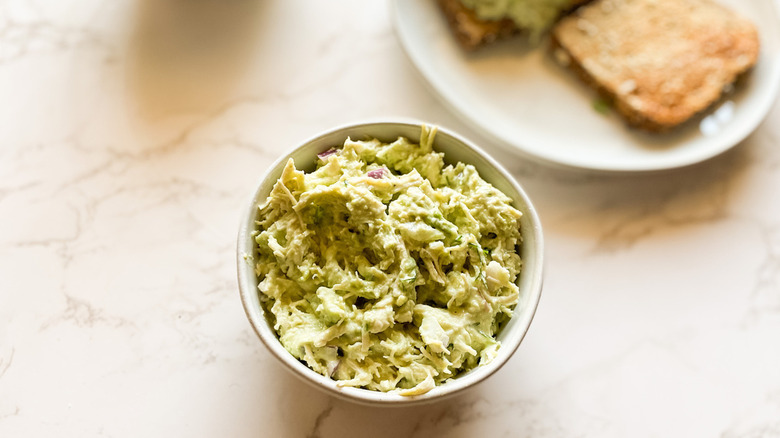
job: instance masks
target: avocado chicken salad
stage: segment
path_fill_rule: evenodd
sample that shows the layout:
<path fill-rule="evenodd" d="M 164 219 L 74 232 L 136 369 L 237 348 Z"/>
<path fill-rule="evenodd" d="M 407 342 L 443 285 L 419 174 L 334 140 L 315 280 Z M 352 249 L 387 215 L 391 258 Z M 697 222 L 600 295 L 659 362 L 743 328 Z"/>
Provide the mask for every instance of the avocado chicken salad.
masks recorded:
<path fill-rule="evenodd" d="M 550 28 L 561 13 L 572 6 L 572 0 L 460 0 L 463 5 L 472 10 L 481 20 L 493 20 L 510 19 L 520 28 L 528 31 L 533 39 L 538 39 L 540 35 Z"/>
<path fill-rule="evenodd" d="M 316 169 L 309 174 L 297 169 L 291 158 L 260 209 L 254 259 L 260 299 L 284 348 L 316 372 L 336 380 L 339 385 L 410 395 L 424 394 L 438 385 L 495 358 L 501 343 L 494 336 L 511 315 L 520 295 L 516 280 L 522 269 L 520 215 L 507 196 L 482 179 L 473 166 L 461 163 L 445 165 L 443 154 L 432 150 L 436 129 L 423 126 L 419 145 L 401 137 L 389 144 L 375 139 L 360 141 L 346 140 L 342 147 L 319 153 Z"/>

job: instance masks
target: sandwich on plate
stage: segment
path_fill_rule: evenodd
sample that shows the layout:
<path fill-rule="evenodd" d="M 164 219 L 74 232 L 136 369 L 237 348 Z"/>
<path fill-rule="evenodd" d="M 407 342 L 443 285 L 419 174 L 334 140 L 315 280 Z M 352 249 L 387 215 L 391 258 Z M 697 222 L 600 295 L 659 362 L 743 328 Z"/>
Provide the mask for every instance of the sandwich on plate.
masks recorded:
<path fill-rule="evenodd" d="M 760 46 L 758 33 L 753 23 L 726 7 L 711 0 L 596 0 L 560 20 L 551 31 L 552 47 L 554 58 L 577 74 L 582 81 L 599 92 L 631 126 L 650 132 L 666 131 L 683 123 L 714 104 L 730 89 L 738 78 L 757 62 Z"/>

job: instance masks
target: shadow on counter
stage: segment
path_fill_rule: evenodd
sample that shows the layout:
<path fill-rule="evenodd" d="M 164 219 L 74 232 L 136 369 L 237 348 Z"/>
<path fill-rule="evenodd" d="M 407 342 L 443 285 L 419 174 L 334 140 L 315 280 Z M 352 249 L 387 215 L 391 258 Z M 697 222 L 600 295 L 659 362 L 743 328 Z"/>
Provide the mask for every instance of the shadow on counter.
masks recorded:
<path fill-rule="evenodd" d="M 171 114 L 210 112 L 224 104 L 248 70 L 259 42 L 268 2 L 257 0 L 198 0 L 142 0 L 136 4 L 136 15 L 130 44 L 129 87 L 135 96 L 140 114 L 146 120 L 156 120 Z"/>
<path fill-rule="evenodd" d="M 278 400 L 277 410 L 288 413 L 289 418 L 283 419 L 277 432 L 282 436 L 359 438 L 369 436 L 377 438 L 469 436 L 494 414 L 505 414 L 509 411 L 516 411 L 519 416 L 525 407 L 514 404 L 501 404 L 497 386 L 491 388 L 480 385 L 441 401 L 407 407 L 374 407 L 341 400 L 317 390 L 285 372 L 284 383 L 286 391 Z M 488 379 L 496 385 L 500 385 L 499 381 Z M 258 436 L 267 436 L 262 432 Z"/>
<path fill-rule="evenodd" d="M 700 163 L 676 169 L 630 174 L 626 173 L 608 173 L 560 167 L 530 160 L 506 157 L 499 151 L 497 155 L 509 168 L 528 192 L 540 214 L 547 237 L 557 234 L 593 239 L 594 251 L 608 250 L 632 245 L 635 241 L 651 234 L 667 232 L 683 226 L 716 220 L 729 215 L 744 188 L 748 169 L 761 162 L 760 139 L 756 137 L 763 135 L 760 129 L 745 141 L 725 153 Z"/>

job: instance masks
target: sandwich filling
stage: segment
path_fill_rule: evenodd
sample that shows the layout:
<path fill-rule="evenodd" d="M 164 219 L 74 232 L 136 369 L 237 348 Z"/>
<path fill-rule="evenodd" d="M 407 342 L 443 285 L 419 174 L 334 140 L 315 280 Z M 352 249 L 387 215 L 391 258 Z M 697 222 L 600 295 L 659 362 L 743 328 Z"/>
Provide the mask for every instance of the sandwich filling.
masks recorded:
<path fill-rule="evenodd" d="M 570 8 L 573 4 L 573 0 L 460 0 L 463 5 L 472 10 L 482 20 L 493 20 L 510 19 L 521 29 L 528 31 L 532 39 L 537 39 L 548 29 L 552 26 L 561 13 Z"/>

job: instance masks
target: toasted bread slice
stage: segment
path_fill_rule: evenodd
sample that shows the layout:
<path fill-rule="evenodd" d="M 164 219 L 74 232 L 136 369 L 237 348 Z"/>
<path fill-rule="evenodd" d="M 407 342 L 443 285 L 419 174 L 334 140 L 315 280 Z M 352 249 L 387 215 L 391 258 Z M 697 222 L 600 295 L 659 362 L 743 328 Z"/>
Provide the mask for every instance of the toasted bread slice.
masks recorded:
<path fill-rule="evenodd" d="M 666 131 L 686 121 L 711 106 L 738 77 L 752 67 L 757 60 L 760 45 L 757 30 L 751 22 L 712 0 L 597 0 L 560 21 L 552 30 L 552 45 L 555 58 L 561 61 L 612 102 L 615 108 L 632 126 L 649 131 Z"/>
<path fill-rule="evenodd" d="M 518 27 L 514 21 L 507 18 L 500 20 L 483 20 L 478 17 L 475 12 L 462 4 L 460 0 L 437 0 L 440 7 L 445 16 L 452 31 L 462 48 L 466 50 L 471 51 L 490 43 L 520 33 L 525 30 Z M 567 11 L 590 0 L 570 0 L 570 6 Z"/>

